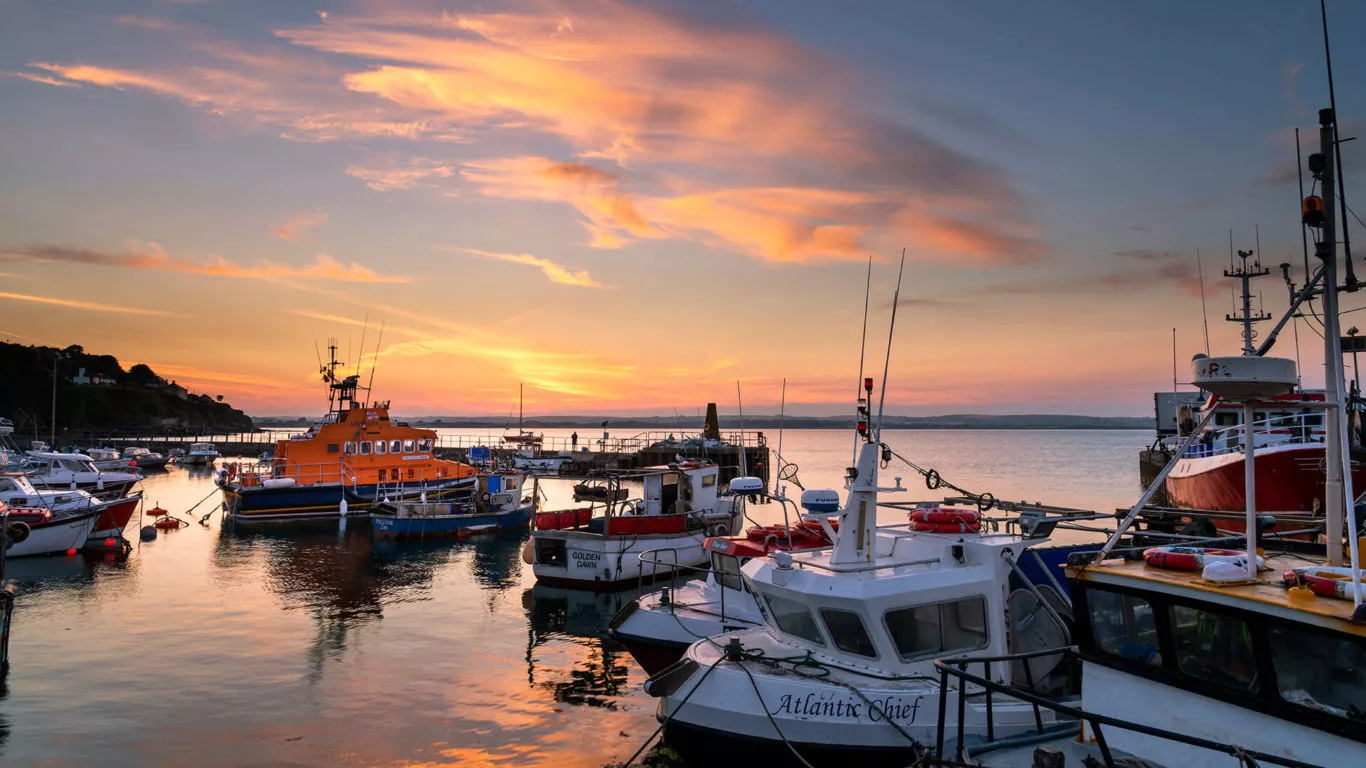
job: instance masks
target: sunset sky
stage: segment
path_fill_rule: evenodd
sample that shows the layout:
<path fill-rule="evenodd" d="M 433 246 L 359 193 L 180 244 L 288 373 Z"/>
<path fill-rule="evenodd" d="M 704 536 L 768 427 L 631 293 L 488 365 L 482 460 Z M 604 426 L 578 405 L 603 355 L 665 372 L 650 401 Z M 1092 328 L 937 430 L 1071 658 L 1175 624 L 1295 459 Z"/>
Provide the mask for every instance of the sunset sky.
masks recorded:
<path fill-rule="evenodd" d="M 1258 223 L 1264 263 L 1301 262 L 1293 131 L 1317 149 L 1316 111 L 1328 101 L 1317 1 L 1095 3 L 710 1 L 476 2 L 289 0 L 0 0 L 0 339 L 114 354 L 259 415 L 314 414 L 326 406 L 313 349 L 335 336 L 348 363 L 380 351 L 374 390 L 401 414 L 506 415 L 525 381 L 527 413 L 691 413 L 710 400 L 732 411 L 740 379 L 747 411 L 775 412 L 784 376 L 790 413 L 843 413 L 856 385 L 867 259 L 874 258 L 868 372 L 880 378 L 898 258 L 907 252 L 888 400 L 892 413 L 1014 412 L 1149 415 L 1152 391 L 1171 387 L 1173 327 L 1183 379 L 1203 341 L 1195 251 L 1202 253 L 1213 352 L 1237 353 L 1236 328 L 1229 323 L 1228 230 L 1239 248 L 1252 248 Z M 1365 3 L 1330 0 L 1336 89 L 1345 145 L 1349 205 L 1366 212 Z M 1322 340 L 1303 322 L 1298 330 L 1306 384 L 1321 383 Z M 1286 307 L 1286 286 L 1274 275 L 1258 284 L 1273 315 Z M 1366 228 L 1352 220 L 1350 234 L 1366 254 Z M 1289 329 L 1278 352 L 1295 355 Z"/>

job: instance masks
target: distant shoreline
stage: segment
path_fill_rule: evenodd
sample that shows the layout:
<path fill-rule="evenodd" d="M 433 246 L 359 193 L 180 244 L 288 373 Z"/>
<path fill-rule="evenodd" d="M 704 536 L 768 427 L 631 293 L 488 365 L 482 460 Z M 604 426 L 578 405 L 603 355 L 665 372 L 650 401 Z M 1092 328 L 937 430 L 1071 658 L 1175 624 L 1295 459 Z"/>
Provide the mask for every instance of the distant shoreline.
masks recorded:
<path fill-rule="evenodd" d="M 1147 417 L 1101 417 L 1046 415 L 949 415 L 930 417 L 888 417 L 883 426 L 888 429 L 983 430 L 1110 430 L 1155 431 L 1154 419 Z M 582 417 L 548 417 L 524 420 L 523 428 L 528 430 L 561 429 L 585 430 L 590 434 L 605 428 L 610 432 L 628 430 L 666 432 L 689 434 L 702 431 L 696 419 L 680 419 L 665 417 Z M 394 419 L 417 427 L 503 430 L 515 428 L 503 420 L 463 417 L 407 417 L 395 415 Z M 788 429 L 815 429 L 848 430 L 854 426 L 852 419 L 841 417 L 787 417 L 780 425 Z M 300 418 L 258 417 L 253 420 L 259 428 L 306 426 L 313 420 Z M 777 430 L 781 423 L 776 416 L 756 416 L 744 419 L 745 430 Z M 721 418 L 721 430 L 728 432 L 739 431 L 739 418 L 727 416 Z"/>

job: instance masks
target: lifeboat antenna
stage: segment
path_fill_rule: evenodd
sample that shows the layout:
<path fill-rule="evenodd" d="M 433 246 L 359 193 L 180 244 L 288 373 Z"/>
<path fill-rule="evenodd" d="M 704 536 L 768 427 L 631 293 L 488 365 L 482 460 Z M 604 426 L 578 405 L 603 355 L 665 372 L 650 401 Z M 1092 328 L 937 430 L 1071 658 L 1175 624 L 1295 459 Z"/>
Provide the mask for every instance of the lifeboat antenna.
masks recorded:
<path fill-rule="evenodd" d="M 364 356 L 364 348 L 366 332 L 368 329 L 368 310 L 364 316 L 362 337 L 360 345 L 361 354 L 357 356 L 355 367 L 355 374 L 359 376 L 362 361 Z"/>
<path fill-rule="evenodd" d="M 880 442 L 888 374 L 889 369 L 896 315 L 899 302 L 899 295 L 904 267 L 906 249 L 903 246 L 896 290 L 895 288 L 889 331 L 889 338 L 884 366 L 884 373 L 882 384 L 875 437 L 875 442 Z"/>
<path fill-rule="evenodd" d="M 372 366 L 369 380 L 366 387 L 367 397 L 370 397 L 370 393 L 372 389 L 375 370 L 380 352 L 381 348 L 383 332 L 386 319 L 382 319 L 381 327 L 378 336 L 376 351 L 372 359 Z"/>

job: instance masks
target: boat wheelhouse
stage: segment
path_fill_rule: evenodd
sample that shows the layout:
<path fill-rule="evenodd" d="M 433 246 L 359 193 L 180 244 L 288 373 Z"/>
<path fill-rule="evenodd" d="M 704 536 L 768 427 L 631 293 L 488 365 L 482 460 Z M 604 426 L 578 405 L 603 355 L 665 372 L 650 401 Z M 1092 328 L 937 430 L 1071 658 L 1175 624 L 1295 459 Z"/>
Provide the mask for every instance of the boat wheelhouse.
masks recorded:
<path fill-rule="evenodd" d="M 464 536 L 507 529 L 520 529 L 529 526 L 536 504 L 537 488 L 533 483 L 530 496 L 524 495 L 526 474 L 484 474 L 477 476 L 475 483 L 465 486 L 437 501 L 421 497 L 414 499 L 382 500 L 371 508 L 372 528 L 376 535 L 399 538 L 422 538 L 440 536 Z"/>
<path fill-rule="evenodd" d="M 576 509 L 538 513 L 526 556 L 539 582 L 596 589 L 611 589 L 637 583 L 641 579 L 668 575 L 673 567 L 703 565 L 709 558 L 702 544 L 709 535 L 727 535 L 737 530 L 744 515 L 745 501 L 739 494 L 720 495 L 718 465 L 707 462 L 684 462 L 605 476 L 608 489 L 603 503 Z M 641 497 L 622 500 L 618 491 L 640 482 Z"/>
<path fill-rule="evenodd" d="M 333 361 L 323 368 L 324 381 L 329 384 L 329 411 L 322 421 L 302 433 L 277 441 L 271 460 L 252 463 L 234 463 L 219 470 L 218 481 L 225 494 L 225 520 L 240 524 L 333 520 L 350 515 L 367 515 L 371 506 L 380 501 L 422 500 L 437 504 L 475 486 L 477 470 L 464 464 L 435 457 L 436 431 L 391 421 L 388 401 L 358 402 L 358 374 L 339 379 L 333 373 L 338 364 L 333 346 Z"/>
<path fill-rule="evenodd" d="M 205 442 L 190 443 L 181 463 L 190 466 L 212 466 L 220 456 L 214 443 Z"/>

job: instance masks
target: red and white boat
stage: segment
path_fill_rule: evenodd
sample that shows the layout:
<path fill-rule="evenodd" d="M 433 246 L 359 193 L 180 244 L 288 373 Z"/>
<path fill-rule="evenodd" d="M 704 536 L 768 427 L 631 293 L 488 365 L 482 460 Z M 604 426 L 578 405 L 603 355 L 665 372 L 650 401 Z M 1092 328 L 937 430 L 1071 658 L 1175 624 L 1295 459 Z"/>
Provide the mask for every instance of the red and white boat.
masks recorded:
<path fill-rule="evenodd" d="M 671 575 L 673 567 L 700 567 L 709 561 L 702 544 L 708 536 L 725 536 L 737 531 L 745 513 L 745 498 L 738 494 L 719 495 L 719 466 L 709 462 L 684 462 L 611 476 L 608 500 L 599 507 L 537 513 L 533 533 L 523 555 L 539 582 L 591 589 L 610 589 L 636 584 L 639 580 Z M 616 490 L 636 481 L 641 484 L 641 497 L 619 501 Z"/>
<path fill-rule="evenodd" d="M 0 501 L 0 518 L 10 523 L 25 523 L 29 528 L 29 535 L 22 541 L 12 542 L 6 553 L 8 558 L 63 553 L 82 548 L 89 537 L 102 511 L 98 508 L 65 514 L 55 513 L 49 509 L 38 507 L 24 507 L 12 508 Z"/>
<path fill-rule="evenodd" d="M 98 511 L 99 515 L 89 536 L 93 541 L 119 537 L 142 501 L 142 492 L 109 500 L 102 500 L 87 491 L 79 490 L 39 490 L 26 477 L 19 475 L 0 476 L 0 501 L 12 508 L 46 508 L 59 517 L 86 511 Z"/>
<path fill-rule="evenodd" d="M 1169 503 L 1180 508 L 1232 513 L 1228 518 L 1214 517 L 1214 523 L 1222 530 L 1240 530 L 1246 504 L 1244 474 L 1244 445 L 1250 433 L 1254 448 L 1257 506 L 1288 525 L 1321 518 L 1325 491 L 1325 430 L 1322 410 L 1303 407 L 1307 403 L 1323 403 L 1323 391 L 1300 391 L 1274 398 L 1272 405 L 1257 407 L 1250 429 L 1243 423 L 1243 407 L 1221 402 L 1213 406 L 1215 413 L 1201 436 L 1175 465 L 1164 482 Z M 1354 487 L 1366 487 L 1366 465 L 1352 461 Z M 1201 408 L 1201 416 L 1212 406 Z"/>

